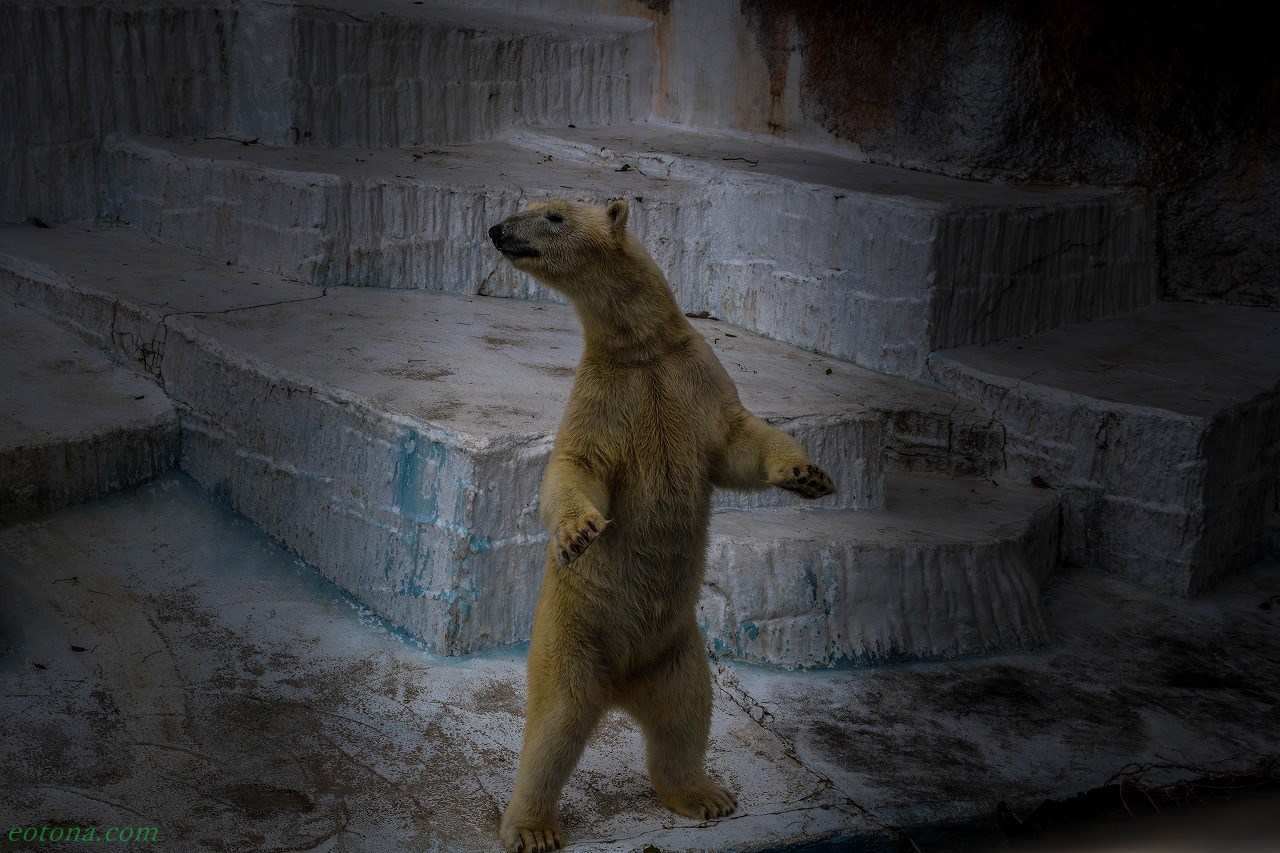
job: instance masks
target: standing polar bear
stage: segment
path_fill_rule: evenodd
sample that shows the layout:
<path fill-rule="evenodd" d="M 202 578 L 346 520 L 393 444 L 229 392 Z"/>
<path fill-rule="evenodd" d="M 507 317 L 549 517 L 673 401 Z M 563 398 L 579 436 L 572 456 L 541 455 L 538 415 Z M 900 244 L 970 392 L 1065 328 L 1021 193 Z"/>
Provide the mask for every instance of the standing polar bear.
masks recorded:
<path fill-rule="evenodd" d="M 737 799 L 708 776 L 704 767 L 712 704 L 711 676 L 695 613 L 703 578 L 713 486 L 752 491 L 776 485 L 810 499 L 830 494 L 835 487 L 794 438 L 745 411 L 732 380 L 711 349 L 682 314 L 657 264 L 627 228 L 628 206 L 621 200 L 604 207 L 556 201 L 531 205 L 489 229 L 492 242 L 513 265 L 567 296 L 582 324 L 585 347 L 540 491 L 540 512 L 550 539 L 529 649 L 527 718 L 516 787 L 501 822 L 501 840 L 510 852 L 556 850 L 563 844 L 556 818 L 558 798 L 600 716 L 612 706 L 627 710 L 643 728 L 650 781 L 664 804 L 680 814 L 703 821 L 731 814 Z"/>

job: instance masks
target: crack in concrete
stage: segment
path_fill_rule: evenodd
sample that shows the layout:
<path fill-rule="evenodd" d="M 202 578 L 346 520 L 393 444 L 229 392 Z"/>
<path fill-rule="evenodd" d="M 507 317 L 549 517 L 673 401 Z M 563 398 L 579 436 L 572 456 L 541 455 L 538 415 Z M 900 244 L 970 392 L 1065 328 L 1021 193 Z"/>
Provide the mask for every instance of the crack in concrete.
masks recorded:
<path fill-rule="evenodd" d="M 1064 256 L 1068 253 L 1080 249 L 1090 250 L 1096 249 L 1111 241 L 1120 230 L 1125 221 L 1121 219 L 1095 241 L 1075 241 L 1060 245 L 1048 252 L 1030 260 L 1008 273 L 1005 283 L 999 289 L 984 296 L 974 314 L 975 322 L 985 321 L 994 313 L 1004 295 L 1020 284 L 1018 277 L 1034 267 L 1056 257 Z"/>
<path fill-rule="evenodd" d="M 752 812 L 737 812 L 726 817 L 714 820 L 700 821 L 695 825 L 699 828 L 706 828 L 716 825 L 745 819 L 792 815 L 815 811 L 826 811 L 836 807 L 826 804 L 793 808 L 783 808 L 772 811 Z M 630 836 L 616 838 L 590 839 L 583 843 L 617 844 L 646 839 L 652 836 L 654 832 L 687 829 L 687 824 L 672 823 L 664 821 L 661 825 Z"/>
<path fill-rule="evenodd" d="M 826 774 L 811 766 L 801 758 L 794 742 L 771 725 L 775 717 L 764 704 L 756 700 L 741 685 L 736 676 L 724 665 L 716 661 L 713 680 L 716 687 L 723 695 L 740 708 L 764 731 L 774 738 L 782 746 L 784 755 L 818 782 L 818 787 L 806 799 L 811 799 L 829 791 L 836 792 L 844 799 L 844 803 L 831 805 L 847 814 L 856 814 L 878 828 L 888 831 L 895 829 L 873 815 L 871 810 L 857 802 L 852 795 Z M 755 712 L 758 708 L 759 717 Z M 827 806 L 809 807 L 822 808 Z"/>

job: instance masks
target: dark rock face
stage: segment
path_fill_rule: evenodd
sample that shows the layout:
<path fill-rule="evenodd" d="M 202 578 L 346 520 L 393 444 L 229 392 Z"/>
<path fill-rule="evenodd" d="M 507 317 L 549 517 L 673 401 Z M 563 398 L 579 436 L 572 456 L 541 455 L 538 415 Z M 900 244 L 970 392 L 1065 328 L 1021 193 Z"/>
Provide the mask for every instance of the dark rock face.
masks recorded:
<path fill-rule="evenodd" d="M 786 80 L 788 62 L 800 55 L 803 115 L 880 161 L 980 179 L 1145 186 L 1157 203 L 1163 283 L 1170 298 L 1280 306 L 1280 271 L 1269 260 L 1280 246 L 1280 49 L 1246 5 L 1227 2 L 1114 4 L 1096 0 L 1049 0 L 1043 3 L 971 0 L 952 3 L 888 0 L 844 4 L 812 0 L 743 0 L 742 11 L 774 78 Z"/>

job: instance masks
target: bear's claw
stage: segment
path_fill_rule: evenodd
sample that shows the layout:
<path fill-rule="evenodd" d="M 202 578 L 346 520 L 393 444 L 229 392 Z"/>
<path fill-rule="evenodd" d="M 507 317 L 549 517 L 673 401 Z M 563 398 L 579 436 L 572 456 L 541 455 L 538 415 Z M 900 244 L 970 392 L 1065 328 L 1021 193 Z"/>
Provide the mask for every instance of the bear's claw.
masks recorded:
<path fill-rule="evenodd" d="M 815 499 L 831 494 L 835 491 L 835 486 L 829 475 L 822 469 L 810 463 L 806 463 L 803 469 L 799 466 L 793 466 L 781 476 L 772 480 L 772 484 L 808 499 Z"/>
<path fill-rule="evenodd" d="M 600 534 L 608 523 L 594 507 L 576 519 L 566 519 L 559 525 L 556 546 L 557 560 L 562 567 L 568 567 L 581 556 Z"/>

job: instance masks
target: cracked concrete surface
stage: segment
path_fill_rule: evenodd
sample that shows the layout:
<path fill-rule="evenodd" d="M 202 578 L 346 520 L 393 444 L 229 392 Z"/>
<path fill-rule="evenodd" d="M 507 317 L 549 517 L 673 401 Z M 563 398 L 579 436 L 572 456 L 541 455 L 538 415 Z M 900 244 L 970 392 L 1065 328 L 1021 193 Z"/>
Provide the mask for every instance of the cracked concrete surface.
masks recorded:
<path fill-rule="evenodd" d="M 6 734 L 0 760 L 0 817 L 6 825 L 157 825 L 162 849 L 383 850 L 494 849 L 499 810 L 513 784 L 522 720 L 524 664 L 520 652 L 449 659 L 427 653 L 333 587 L 181 474 L 0 533 L 0 632 L 13 648 L 0 659 L 0 715 Z M 1280 613 L 1257 606 L 1280 591 L 1280 564 L 1271 562 L 1236 578 L 1208 599 L 1192 602 L 1164 598 L 1090 572 L 1074 572 L 1051 586 L 1047 601 L 1054 648 L 986 658 L 837 673 L 794 673 L 718 661 L 710 769 L 739 793 L 741 813 L 717 823 L 697 824 L 662 810 L 644 778 L 640 737 L 628 719 L 614 713 L 603 722 L 565 794 L 562 821 L 575 850 L 755 849 L 823 840 L 889 849 L 890 827 L 914 832 L 941 821 L 988 821 L 1000 799 L 1020 808 L 1100 784 L 1126 763 L 1144 761 L 1225 766 L 1280 752 Z"/>
<path fill-rule="evenodd" d="M 157 825 L 162 849 L 387 850 L 493 850 L 499 812 L 514 781 L 523 716 L 524 666 L 519 652 L 447 660 L 427 653 L 375 618 L 182 475 L 172 474 L 136 490 L 0 533 L 0 631 L 15 647 L 0 663 L 0 716 L 6 731 L 0 762 L 0 818 L 5 824 Z M 875 827 L 732 702 L 720 699 L 713 720 L 711 771 L 740 793 L 741 814 L 705 827 L 663 810 L 645 780 L 641 740 L 632 723 L 616 713 L 603 722 L 564 797 L 563 828 L 579 849 L 753 848 L 794 839 L 875 833 Z"/>

